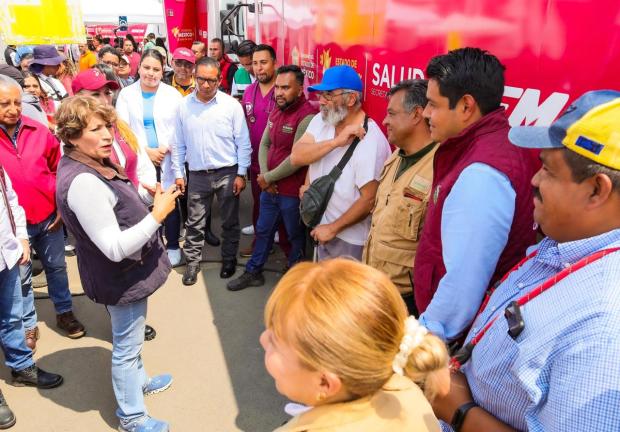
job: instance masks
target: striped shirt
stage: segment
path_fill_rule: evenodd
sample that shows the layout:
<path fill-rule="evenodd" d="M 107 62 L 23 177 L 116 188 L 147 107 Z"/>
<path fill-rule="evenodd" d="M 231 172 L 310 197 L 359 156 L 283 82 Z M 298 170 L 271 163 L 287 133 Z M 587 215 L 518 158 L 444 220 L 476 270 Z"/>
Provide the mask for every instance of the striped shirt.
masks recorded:
<path fill-rule="evenodd" d="M 620 427 L 620 295 L 620 252 L 612 253 L 570 275 L 525 305 L 521 309 L 525 325 L 523 332 L 514 341 L 507 333 L 507 324 L 502 313 L 509 302 L 517 299 L 566 267 L 599 250 L 620 246 L 620 228 L 588 239 L 562 243 L 546 238 L 538 245 L 538 254 L 516 271 L 497 289 L 483 312 L 475 321 L 467 339 L 474 337 L 495 315 L 502 314 L 476 346 L 471 359 L 463 368 L 476 403 L 502 421 L 519 430 L 538 431 L 619 431 Z M 445 423 L 441 425 L 444 431 L 452 431 Z"/>

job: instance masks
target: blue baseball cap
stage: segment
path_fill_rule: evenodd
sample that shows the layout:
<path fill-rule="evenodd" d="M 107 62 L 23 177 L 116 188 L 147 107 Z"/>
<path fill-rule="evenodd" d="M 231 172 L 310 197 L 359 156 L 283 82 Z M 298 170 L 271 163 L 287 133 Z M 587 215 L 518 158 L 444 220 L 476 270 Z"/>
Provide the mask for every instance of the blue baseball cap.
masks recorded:
<path fill-rule="evenodd" d="M 509 138 L 512 143 L 520 147 L 537 149 L 566 148 L 600 164 L 617 170 L 620 169 L 620 92 L 613 90 L 598 90 L 585 93 L 577 99 L 549 126 L 520 126 L 511 128 Z"/>
<path fill-rule="evenodd" d="M 349 90 L 362 91 L 363 85 L 360 77 L 355 69 L 347 65 L 338 65 L 325 70 L 322 81 L 321 83 L 308 87 L 308 91 L 312 92 L 315 91 L 330 91 L 338 89 L 345 89 Z"/>

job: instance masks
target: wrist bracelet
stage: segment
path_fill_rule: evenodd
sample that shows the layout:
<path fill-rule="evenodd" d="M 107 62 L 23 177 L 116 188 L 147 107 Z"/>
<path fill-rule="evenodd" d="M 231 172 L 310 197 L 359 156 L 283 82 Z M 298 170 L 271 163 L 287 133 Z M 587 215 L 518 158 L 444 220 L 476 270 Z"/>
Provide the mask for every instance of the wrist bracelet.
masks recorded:
<path fill-rule="evenodd" d="M 460 432 L 462 426 L 464 422 L 466 416 L 470 409 L 479 406 L 475 402 L 472 401 L 465 403 L 459 407 L 456 410 L 451 421 L 451 426 L 455 432 Z"/>

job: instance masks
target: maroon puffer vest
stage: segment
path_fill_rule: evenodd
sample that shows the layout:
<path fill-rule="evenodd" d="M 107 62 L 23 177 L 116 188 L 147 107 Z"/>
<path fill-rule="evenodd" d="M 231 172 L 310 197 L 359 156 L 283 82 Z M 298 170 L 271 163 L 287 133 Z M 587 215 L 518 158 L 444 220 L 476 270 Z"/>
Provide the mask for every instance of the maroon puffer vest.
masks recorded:
<path fill-rule="evenodd" d="M 317 109 L 310 104 L 303 94 L 295 103 L 284 110 L 276 109 L 272 111 L 269 120 L 269 124 L 270 128 L 269 132 L 271 143 L 268 154 L 268 169 L 271 170 L 275 168 L 290 155 L 299 123 L 307 116 L 317 113 Z M 290 176 L 276 182 L 279 194 L 285 196 L 299 197 L 299 189 L 305 180 L 307 167 L 303 167 Z"/>
<path fill-rule="evenodd" d="M 465 129 L 460 134 L 441 143 L 435 155 L 433 187 L 423 230 L 415 259 L 414 272 L 414 288 L 416 304 L 420 312 L 424 312 L 430 303 L 441 279 L 447 273 L 442 256 L 441 227 L 443 205 L 458 177 L 465 168 L 474 163 L 484 163 L 505 174 L 516 192 L 515 214 L 506 246 L 501 254 L 490 284 L 494 283 L 525 255 L 526 248 L 535 242 L 536 233 L 533 229 L 533 203 L 532 188 L 530 182 L 539 165 L 532 152 L 512 145 L 508 139 L 509 126 L 503 107 L 484 116 L 477 122 Z"/>
<path fill-rule="evenodd" d="M 137 224 L 148 214 L 148 210 L 140 198 L 135 187 L 122 175 L 105 176 L 97 169 L 88 165 L 88 161 L 75 151 L 65 153 L 59 164 L 56 197 L 63 221 L 76 240 L 76 252 L 81 283 L 86 295 L 95 302 L 106 305 L 125 305 L 148 297 L 165 283 L 171 268 L 165 249 L 157 233 L 145 244 L 139 252 L 118 262 L 114 262 L 107 258 L 86 234 L 75 214 L 69 207 L 67 200 L 69 187 L 76 176 L 82 173 L 91 173 L 106 183 L 118 198 L 114 211 L 120 229 L 124 230 Z M 93 200 L 99 198 L 94 195 Z"/>

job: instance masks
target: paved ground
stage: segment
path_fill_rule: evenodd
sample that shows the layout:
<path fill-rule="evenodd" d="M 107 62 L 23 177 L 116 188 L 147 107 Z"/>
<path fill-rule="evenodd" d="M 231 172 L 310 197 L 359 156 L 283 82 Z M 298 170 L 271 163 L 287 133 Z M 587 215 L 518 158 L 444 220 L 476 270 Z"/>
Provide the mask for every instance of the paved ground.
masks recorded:
<path fill-rule="evenodd" d="M 263 328 L 262 319 L 263 308 L 271 289 L 282 273 L 266 271 L 267 286 L 232 293 L 225 290 L 225 282 L 219 279 L 219 263 L 204 262 L 198 283 L 190 288 L 181 284 L 182 267 L 172 272 L 166 284 L 150 298 L 147 322 L 157 329 L 157 338 L 145 344 L 143 355 L 146 369 L 152 374 L 168 372 L 174 375 L 174 385 L 165 392 L 147 398 L 147 406 L 152 416 L 170 421 L 172 431 L 201 431 L 218 432 L 241 431 L 271 431 L 287 419 L 282 409 L 286 401 L 276 391 L 271 378 L 264 369 L 263 354 L 258 338 Z M 40 367 L 64 375 L 65 383 L 53 391 L 9 386 L 10 374 L 7 368 L 0 368 L 0 386 L 17 417 L 16 432 L 57 432 L 108 431 L 117 428 L 116 407 L 110 378 L 111 336 L 109 318 L 104 307 L 93 303 L 81 293 L 75 258 L 68 258 L 68 264 L 76 314 L 87 327 L 87 336 L 74 342 L 56 332 L 54 311 L 49 299 L 41 298 L 36 301 L 41 337 L 35 359 Z M 247 190 L 242 198 L 242 221 L 248 223 L 250 209 Z M 284 266 L 281 254 L 277 253 L 270 258 L 269 267 L 278 270 Z M 217 259 L 220 253 L 212 248 L 204 254 L 207 261 Z M 242 246 L 248 245 L 250 238 L 242 235 Z M 219 223 L 216 215 L 214 230 L 219 233 Z M 45 295 L 45 290 L 37 290 L 37 296 Z"/>

